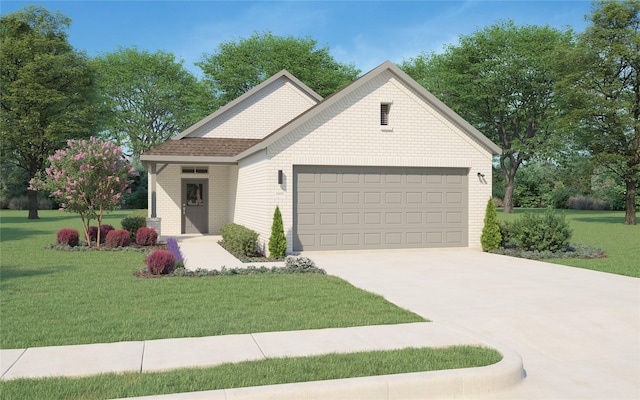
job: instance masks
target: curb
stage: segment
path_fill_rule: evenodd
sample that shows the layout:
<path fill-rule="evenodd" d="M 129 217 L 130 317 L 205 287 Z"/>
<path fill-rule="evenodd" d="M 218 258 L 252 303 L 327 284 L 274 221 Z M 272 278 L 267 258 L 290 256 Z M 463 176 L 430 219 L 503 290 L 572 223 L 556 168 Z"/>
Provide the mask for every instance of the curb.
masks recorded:
<path fill-rule="evenodd" d="M 523 359 L 515 351 L 502 347 L 497 349 L 504 358 L 498 363 L 482 367 L 364 377 L 241 388 L 128 398 L 132 400 L 241 400 L 245 399 L 260 400 L 276 399 L 281 400 L 304 398 L 308 400 L 351 399 L 393 400 L 402 399 L 451 399 L 474 398 L 495 393 L 517 384 L 524 379 Z"/>

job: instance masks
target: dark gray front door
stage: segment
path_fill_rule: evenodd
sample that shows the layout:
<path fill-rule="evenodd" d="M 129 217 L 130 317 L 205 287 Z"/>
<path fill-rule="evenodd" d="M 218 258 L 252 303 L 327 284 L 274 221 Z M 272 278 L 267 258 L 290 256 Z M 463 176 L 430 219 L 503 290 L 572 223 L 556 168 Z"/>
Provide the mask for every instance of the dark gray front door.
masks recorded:
<path fill-rule="evenodd" d="M 182 233 L 208 233 L 208 181 L 201 179 L 186 179 L 182 181 Z"/>

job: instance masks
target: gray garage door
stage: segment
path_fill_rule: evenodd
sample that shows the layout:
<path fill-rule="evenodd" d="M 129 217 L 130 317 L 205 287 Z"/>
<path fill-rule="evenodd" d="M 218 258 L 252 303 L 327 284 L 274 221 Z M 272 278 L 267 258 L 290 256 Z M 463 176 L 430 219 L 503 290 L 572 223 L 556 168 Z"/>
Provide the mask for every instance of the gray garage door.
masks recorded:
<path fill-rule="evenodd" d="M 294 166 L 294 250 L 376 249 L 389 248 L 464 247 L 468 244 L 468 169 L 440 168 L 347 167 L 319 166 Z"/>

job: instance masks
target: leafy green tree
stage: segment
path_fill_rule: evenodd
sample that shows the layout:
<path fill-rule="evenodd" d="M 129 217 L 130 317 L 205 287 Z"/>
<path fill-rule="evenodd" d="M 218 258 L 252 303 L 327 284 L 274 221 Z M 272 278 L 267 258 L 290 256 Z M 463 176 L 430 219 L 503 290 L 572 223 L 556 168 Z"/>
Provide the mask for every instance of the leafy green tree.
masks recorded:
<path fill-rule="evenodd" d="M 121 48 L 114 52 L 102 55 L 94 60 L 98 73 L 98 86 L 103 107 L 101 124 L 102 132 L 101 136 L 114 141 L 128 150 L 128 156 L 138 157 L 141 153 L 179 133 L 211 112 L 213 96 L 209 93 L 205 85 L 194 77 L 173 54 L 162 51 L 152 53 L 134 48 Z"/>
<path fill-rule="evenodd" d="M 488 251 L 498 249 L 502 241 L 497 215 L 496 208 L 492 198 L 491 197 L 487 203 L 484 220 L 484 224 L 481 236 L 481 243 L 483 251 Z"/>
<path fill-rule="evenodd" d="M 561 54 L 565 77 L 557 87 L 565 103 L 562 108 L 566 121 L 565 129 L 571 134 L 576 142 L 587 150 L 595 162 L 611 171 L 624 183 L 626 194 L 625 224 L 636 225 L 636 196 L 640 180 L 640 0 L 627 0 L 622 2 L 612 1 L 595 2 L 590 19 L 591 23 L 580 36 L 575 49 Z"/>
<path fill-rule="evenodd" d="M 278 206 L 277 205 L 274 213 L 270 239 L 269 240 L 269 249 L 270 257 L 275 258 L 284 258 L 286 254 L 286 237 L 284 232 L 282 216 Z"/>
<path fill-rule="evenodd" d="M 458 45 L 451 45 L 441 54 L 423 54 L 400 65 L 407 73 L 496 143 L 504 149 L 498 160 L 505 180 L 504 213 L 513 213 L 513 196 L 516 174 L 519 167 L 536 153 L 556 148 L 558 144 L 552 128 L 553 117 L 556 113 L 554 93 L 554 85 L 558 78 L 556 71 L 556 52 L 560 49 L 571 45 L 572 34 L 546 26 L 516 26 L 511 22 L 502 22 L 477 31 L 469 36 L 461 36 Z"/>
<path fill-rule="evenodd" d="M 48 156 L 65 145 L 68 139 L 89 137 L 95 130 L 95 74 L 85 54 L 74 51 L 67 39 L 66 29 L 70 27 L 70 19 L 59 13 L 51 13 L 41 6 L 28 6 L 22 10 L 0 17 L 0 147 L 3 159 L 26 171 L 28 179 L 23 185 L 41 169 Z M 37 192 L 29 191 L 29 219 L 38 218 Z"/>
<path fill-rule="evenodd" d="M 228 103 L 283 69 L 285 69 L 322 96 L 327 96 L 356 79 L 360 72 L 351 64 L 343 64 L 338 62 L 330 55 L 328 47 L 317 48 L 317 41 L 310 38 L 301 38 L 276 36 L 269 32 L 255 33 L 247 39 L 223 42 L 214 53 L 203 55 L 203 59 L 196 64 L 203 70 L 206 80 L 211 86 L 219 101 L 220 106 Z"/>
<path fill-rule="evenodd" d="M 92 219 L 96 219 L 98 227 L 102 225 L 102 217 L 105 212 L 119 208 L 123 201 L 125 193 L 130 192 L 128 185 L 133 182 L 129 177 L 136 174 L 133 167 L 123 156 L 121 148 L 110 142 L 104 142 L 92 136 L 89 141 L 83 140 L 69 140 L 67 148 L 58 150 L 48 160 L 50 165 L 34 177 L 30 182 L 30 190 L 47 190 L 60 204 L 62 209 L 79 214 L 83 223 L 85 240 L 91 244 L 88 228 Z M 95 243 L 100 247 L 100 229 Z"/>

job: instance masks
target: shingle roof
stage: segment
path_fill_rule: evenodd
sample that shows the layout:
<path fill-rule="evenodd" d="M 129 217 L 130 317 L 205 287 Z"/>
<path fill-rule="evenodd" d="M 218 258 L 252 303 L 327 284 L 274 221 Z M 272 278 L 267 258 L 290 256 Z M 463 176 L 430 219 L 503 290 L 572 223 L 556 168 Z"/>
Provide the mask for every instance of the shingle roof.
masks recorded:
<path fill-rule="evenodd" d="M 210 157 L 233 157 L 246 150 L 262 140 L 260 139 L 213 138 L 195 138 L 185 137 L 178 140 L 168 140 L 161 144 L 154 147 L 143 153 L 144 156 L 184 156 L 195 157 L 199 156 Z"/>

